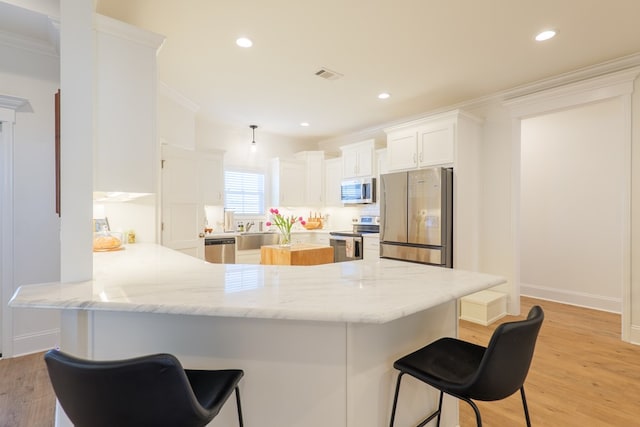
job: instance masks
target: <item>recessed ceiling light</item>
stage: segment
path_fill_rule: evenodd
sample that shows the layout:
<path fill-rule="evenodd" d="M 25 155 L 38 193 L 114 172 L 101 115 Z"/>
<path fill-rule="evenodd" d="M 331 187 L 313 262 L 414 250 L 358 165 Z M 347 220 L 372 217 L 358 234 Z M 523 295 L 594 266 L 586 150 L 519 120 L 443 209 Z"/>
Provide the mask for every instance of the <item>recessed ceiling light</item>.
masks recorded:
<path fill-rule="evenodd" d="M 308 127 L 309 125 L 309 123 L 307 122 L 304 122 L 300 123 L 300 126 L 304 127 Z"/>
<path fill-rule="evenodd" d="M 552 38 L 556 35 L 556 31 L 552 30 L 545 30 L 536 35 L 535 40 L 538 41 L 544 41 L 548 40 Z"/>
<path fill-rule="evenodd" d="M 378 96 L 379 99 L 388 99 L 390 96 L 390 94 L 385 92 L 381 93 Z"/>
<path fill-rule="evenodd" d="M 250 47 L 254 44 L 253 43 L 250 39 L 243 37 L 236 39 L 236 44 L 241 47 L 246 48 Z"/>

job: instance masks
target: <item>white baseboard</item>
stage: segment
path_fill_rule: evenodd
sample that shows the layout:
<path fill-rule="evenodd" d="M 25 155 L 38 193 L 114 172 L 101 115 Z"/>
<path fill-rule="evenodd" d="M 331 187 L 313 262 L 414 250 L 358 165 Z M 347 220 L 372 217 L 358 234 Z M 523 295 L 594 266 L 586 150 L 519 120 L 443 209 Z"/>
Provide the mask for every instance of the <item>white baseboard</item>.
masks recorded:
<path fill-rule="evenodd" d="M 640 326 L 636 325 L 632 325 L 630 331 L 629 342 L 633 344 L 640 345 Z"/>
<path fill-rule="evenodd" d="M 14 337 L 13 346 L 13 355 L 10 357 L 16 357 L 43 351 L 53 348 L 60 342 L 60 331 L 57 327 L 56 329 L 46 330 L 36 333 L 19 335 Z"/>
<path fill-rule="evenodd" d="M 614 298 L 598 295 L 560 289 L 535 285 L 520 283 L 520 295 L 547 300 L 594 309 L 617 313 L 622 313 L 622 298 Z"/>

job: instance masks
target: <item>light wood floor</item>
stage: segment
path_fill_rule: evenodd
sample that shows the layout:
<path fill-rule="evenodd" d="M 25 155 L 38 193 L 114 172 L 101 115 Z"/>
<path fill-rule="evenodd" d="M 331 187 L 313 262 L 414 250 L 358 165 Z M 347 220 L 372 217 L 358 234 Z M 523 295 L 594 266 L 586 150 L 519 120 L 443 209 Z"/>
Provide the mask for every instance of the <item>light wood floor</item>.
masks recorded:
<path fill-rule="evenodd" d="M 32 355 L 0 360 L 0 427 L 53 427 L 55 397 L 49 381 L 42 353 Z"/>
<path fill-rule="evenodd" d="M 538 340 L 533 362 L 525 386 L 533 427 L 640 426 L 640 347 L 620 342 L 620 315 L 607 313 L 522 297 L 522 312 L 526 313 L 533 304 L 540 304 L 545 312 L 545 319 Z M 41 353 L 23 357 L 0 360 L 0 427 L 53 427 L 54 398 Z M 519 393 L 500 402 L 478 402 L 485 427 L 525 426 Z M 508 317 L 493 325 L 485 327 L 461 321 L 460 337 L 485 346 L 498 323 L 523 317 Z M 475 426 L 474 412 L 464 403 L 460 403 L 461 427 Z"/>
<path fill-rule="evenodd" d="M 505 318 L 488 327 L 461 321 L 460 338 L 483 345 L 487 344 L 491 333 L 499 323 L 524 317 L 532 305 L 539 304 L 545 312 L 545 318 L 538 339 L 531 368 L 525 386 L 532 425 L 536 427 L 547 426 L 592 426 L 605 427 L 640 426 L 640 347 L 620 342 L 621 319 L 619 315 L 522 297 L 521 302 L 522 316 Z M 503 401 L 493 402 L 478 402 L 485 426 L 526 426 L 519 392 Z M 476 426 L 473 411 L 466 403 L 460 403 L 461 427 Z"/>

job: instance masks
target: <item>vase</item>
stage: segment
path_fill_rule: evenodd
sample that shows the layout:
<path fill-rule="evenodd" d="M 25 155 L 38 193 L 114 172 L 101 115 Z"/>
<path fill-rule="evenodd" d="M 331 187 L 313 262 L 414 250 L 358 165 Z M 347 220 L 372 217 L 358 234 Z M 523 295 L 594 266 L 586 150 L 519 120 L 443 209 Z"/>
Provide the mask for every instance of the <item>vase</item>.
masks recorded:
<path fill-rule="evenodd" d="M 290 246 L 291 244 L 291 234 L 290 230 L 281 230 L 279 237 L 279 245 L 282 246 Z"/>

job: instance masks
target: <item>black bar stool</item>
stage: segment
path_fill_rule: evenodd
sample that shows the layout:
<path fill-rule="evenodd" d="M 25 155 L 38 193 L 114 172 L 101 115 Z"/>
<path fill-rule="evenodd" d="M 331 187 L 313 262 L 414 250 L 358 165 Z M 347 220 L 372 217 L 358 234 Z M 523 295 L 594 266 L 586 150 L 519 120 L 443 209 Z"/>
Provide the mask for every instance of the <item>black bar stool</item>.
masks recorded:
<path fill-rule="evenodd" d="M 184 370 L 177 358 L 169 354 L 155 354 L 130 359 L 113 361 L 96 361 L 80 359 L 56 350 L 49 350 L 44 357 L 55 393 L 63 409 L 75 427 L 151 426 L 162 427 L 201 427 L 206 425 L 215 417 L 235 389 L 239 426 L 243 424 L 238 383 L 244 374 L 242 370 Z"/>
<path fill-rule="evenodd" d="M 490 401 L 501 400 L 520 390 L 527 426 L 531 426 L 529 414 L 523 385 L 530 367 L 539 330 L 544 317 L 542 308 L 534 305 L 529 312 L 526 320 L 505 323 L 497 326 L 487 348 L 453 338 L 442 338 L 396 361 L 393 366 L 400 371 L 397 381 L 390 424 L 393 427 L 402 376 L 407 374 L 434 387 L 440 391 L 438 409 L 422 421 L 417 427 L 422 427 L 435 418 L 439 427 L 444 392 L 470 404 L 475 413 L 478 427 L 483 426 L 478 406 L 471 400 Z"/>

